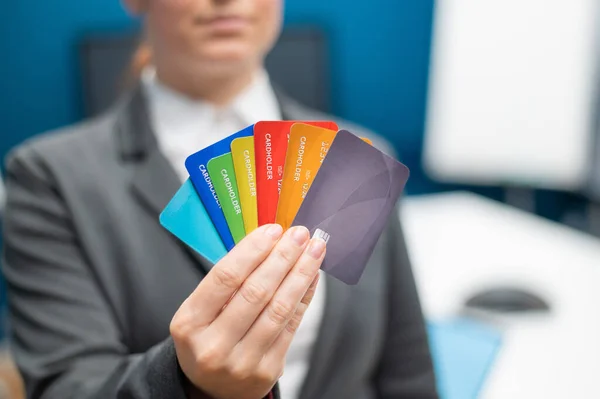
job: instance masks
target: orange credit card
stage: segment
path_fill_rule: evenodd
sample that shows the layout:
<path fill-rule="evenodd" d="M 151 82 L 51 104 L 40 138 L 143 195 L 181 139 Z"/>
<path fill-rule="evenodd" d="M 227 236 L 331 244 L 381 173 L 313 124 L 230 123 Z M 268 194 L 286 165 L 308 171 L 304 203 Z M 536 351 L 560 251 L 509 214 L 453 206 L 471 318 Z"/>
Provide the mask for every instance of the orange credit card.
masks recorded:
<path fill-rule="evenodd" d="M 290 227 L 328 151 L 338 131 L 299 123 L 291 127 L 287 154 L 285 164 L 281 191 L 277 209 L 276 222 L 286 229 Z"/>
<path fill-rule="evenodd" d="M 275 223 L 280 192 L 282 183 L 290 129 L 298 121 L 262 121 L 255 124 L 254 131 L 256 177 L 258 226 L 271 223 Z M 339 127 L 333 122 L 301 122 L 337 131 Z"/>

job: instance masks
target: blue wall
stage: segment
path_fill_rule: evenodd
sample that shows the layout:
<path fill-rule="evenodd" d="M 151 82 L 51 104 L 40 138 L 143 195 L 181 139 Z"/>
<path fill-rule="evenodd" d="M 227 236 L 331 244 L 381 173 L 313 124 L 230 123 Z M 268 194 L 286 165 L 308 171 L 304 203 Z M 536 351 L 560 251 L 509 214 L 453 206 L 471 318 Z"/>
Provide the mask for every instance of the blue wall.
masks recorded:
<path fill-rule="evenodd" d="M 79 99 L 78 62 L 76 45 L 78 37 L 88 29 L 120 27 L 131 23 L 121 8 L 118 0 L 70 0 L 54 1 L 21 0 L 4 2 L 0 17 L 0 89 L 3 94 L 0 98 L 0 155 L 4 155 L 8 149 L 28 137 L 45 130 L 74 122 L 80 118 L 81 108 Z"/>
<path fill-rule="evenodd" d="M 428 57 L 433 0 L 375 0 L 351 2 L 344 0 L 286 0 L 286 23 L 294 25 L 308 23 L 316 24 L 322 27 L 330 36 L 334 96 L 333 105 L 335 113 L 363 124 L 389 137 L 403 154 L 418 153 L 423 127 Z M 78 73 L 77 41 L 86 31 L 121 29 L 134 25 L 121 7 L 118 0 L 69 0 L 55 1 L 19 0 L 4 2 L 0 17 L 0 156 L 4 156 L 9 149 L 31 135 L 79 120 L 82 114 Z"/>
<path fill-rule="evenodd" d="M 315 22 L 327 30 L 331 41 L 332 68 L 334 91 L 334 112 L 361 123 L 387 136 L 400 146 L 414 146 L 420 144 L 423 127 L 429 56 L 429 48 L 433 0 L 374 0 L 353 2 L 345 0 L 287 0 L 287 21 L 292 23 Z"/>

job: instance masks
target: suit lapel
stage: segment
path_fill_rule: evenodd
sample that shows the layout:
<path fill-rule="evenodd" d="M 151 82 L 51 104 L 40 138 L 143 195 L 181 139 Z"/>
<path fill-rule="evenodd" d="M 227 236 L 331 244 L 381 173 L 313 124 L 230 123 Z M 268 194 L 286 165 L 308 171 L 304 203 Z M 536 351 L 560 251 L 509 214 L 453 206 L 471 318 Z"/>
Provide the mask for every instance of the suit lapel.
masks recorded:
<path fill-rule="evenodd" d="M 136 166 L 132 182 L 132 190 L 138 198 L 148 209 L 151 213 L 157 217 L 167 204 L 180 185 L 176 175 L 171 166 L 158 150 L 152 150 L 145 158 L 143 162 L 139 162 Z"/>
<path fill-rule="evenodd" d="M 131 184 L 132 193 L 150 214 L 158 220 L 159 215 L 179 188 L 181 184 L 174 170 L 168 161 L 159 150 L 156 139 L 151 127 L 146 104 L 142 89 L 138 86 L 124 102 L 123 106 L 120 110 L 117 122 L 117 139 L 124 161 L 134 163 L 134 171 Z M 206 273 L 213 265 L 196 252 L 184 244 L 179 242 L 181 246 Z"/>

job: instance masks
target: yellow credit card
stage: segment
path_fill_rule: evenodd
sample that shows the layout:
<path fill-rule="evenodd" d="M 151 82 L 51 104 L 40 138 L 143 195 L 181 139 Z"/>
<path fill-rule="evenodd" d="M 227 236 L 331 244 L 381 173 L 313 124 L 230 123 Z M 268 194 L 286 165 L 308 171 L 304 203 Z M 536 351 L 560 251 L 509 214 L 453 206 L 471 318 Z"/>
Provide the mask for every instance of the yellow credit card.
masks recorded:
<path fill-rule="evenodd" d="M 276 222 L 286 229 L 290 227 L 333 141 L 338 131 L 299 123 L 295 123 L 290 130 L 288 149 L 285 162 L 282 185 L 277 211 Z"/>
<path fill-rule="evenodd" d="M 255 154 L 254 147 L 254 138 L 251 136 L 234 139 L 231 144 L 231 151 L 238 188 L 239 196 L 241 204 L 243 220 L 246 234 L 248 234 L 258 227 L 257 199 L 256 182 Z"/>

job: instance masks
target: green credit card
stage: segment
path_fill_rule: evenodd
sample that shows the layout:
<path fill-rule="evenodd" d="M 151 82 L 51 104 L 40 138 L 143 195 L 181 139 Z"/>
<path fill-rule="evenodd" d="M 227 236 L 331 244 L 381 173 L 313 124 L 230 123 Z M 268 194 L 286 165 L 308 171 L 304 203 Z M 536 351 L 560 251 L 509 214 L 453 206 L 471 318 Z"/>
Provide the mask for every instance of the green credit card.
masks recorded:
<path fill-rule="evenodd" d="M 207 168 L 225 217 L 233 238 L 236 244 L 244 238 L 246 234 L 243 219 L 242 211 L 233 161 L 231 152 L 212 159 L 207 163 Z"/>

